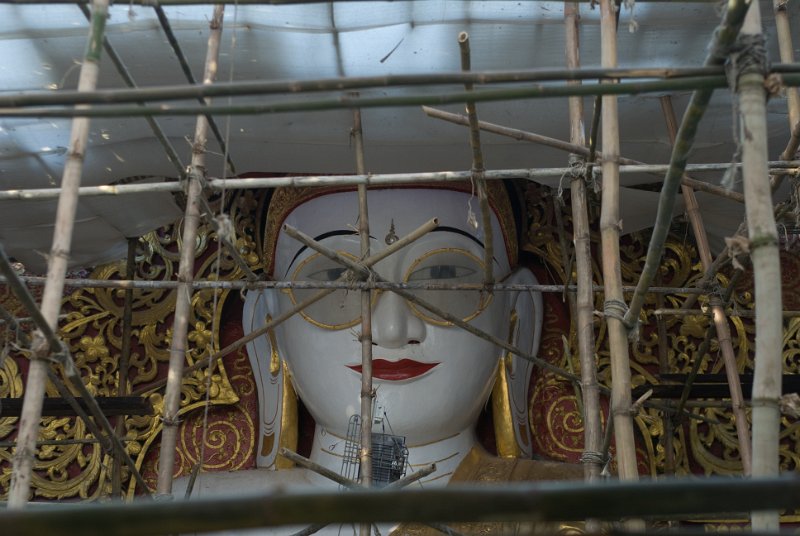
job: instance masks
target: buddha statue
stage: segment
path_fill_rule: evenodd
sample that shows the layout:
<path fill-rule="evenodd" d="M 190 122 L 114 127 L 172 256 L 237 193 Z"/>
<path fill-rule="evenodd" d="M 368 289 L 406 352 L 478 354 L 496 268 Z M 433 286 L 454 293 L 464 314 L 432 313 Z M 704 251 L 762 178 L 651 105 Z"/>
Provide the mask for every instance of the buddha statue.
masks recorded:
<path fill-rule="evenodd" d="M 388 290 L 372 290 L 373 387 L 373 431 L 404 439 L 407 457 L 401 472 L 409 475 L 433 463 L 437 470 L 411 485 L 417 487 L 444 486 L 451 482 L 481 481 L 546 480 L 582 477 L 580 466 L 532 460 L 531 432 L 528 422 L 528 388 L 533 364 L 450 323 Z M 282 489 L 335 488 L 339 485 L 309 470 L 298 468 L 279 454 L 281 448 L 297 449 L 298 397 L 316 422 L 310 460 L 340 474 L 347 454 L 348 428 L 360 411 L 361 371 L 360 290 L 339 289 L 249 344 L 247 349 L 259 394 L 259 436 L 256 470 L 202 474 L 196 486 L 199 494 L 267 490 L 279 485 Z M 485 245 L 490 232 L 493 245 L 492 269 L 496 281 L 511 284 L 535 284 L 537 280 L 529 269 L 518 267 L 517 225 L 506 186 L 496 181 L 488 183 L 492 227 L 487 230 L 474 222 L 480 221 L 479 204 L 470 183 L 409 185 L 368 189 L 370 248 L 373 255 L 432 218 L 438 218 L 438 227 L 372 266 L 377 274 L 389 281 L 414 283 L 483 284 Z M 277 281 L 337 281 L 347 268 L 290 237 L 284 230 L 285 223 L 354 261 L 361 257 L 358 231 L 358 198 L 355 188 L 278 189 L 271 198 L 264 235 L 265 270 Z M 413 294 L 482 330 L 512 344 L 529 354 L 537 353 L 542 321 L 542 296 L 532 291 L 415 290 Z M 293 288 L 247 292 L 243 314 L 244 330 L 248 334 L 320 290 Z M 475 424 L 491 396 L 498 456 L 488 455 L 476 439 Z"/>

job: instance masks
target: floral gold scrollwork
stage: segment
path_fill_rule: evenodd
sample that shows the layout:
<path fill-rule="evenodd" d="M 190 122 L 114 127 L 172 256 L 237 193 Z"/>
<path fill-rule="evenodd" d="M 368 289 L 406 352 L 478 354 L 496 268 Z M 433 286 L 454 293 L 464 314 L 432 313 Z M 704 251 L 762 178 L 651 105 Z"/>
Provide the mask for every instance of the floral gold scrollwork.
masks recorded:
<path fill-rule="evenodd" d="M 666 421 L 663 412 L 650 408 L 642 408 L 635 418 L 640 471 L 654 475 L 664 472 L 667 461 L 667 448 L 671 449 L 672 470 L 677 473 L 726 474 L 741 473 L 735 423 L 729 407 L 715 407 L 689 407 L 696 418 L 682 419 L 675 425 Z M 679 308 L 688 295 L 677 293 L 663 295 L 660 306 L 655 295 L 647 296 L 637 342 L 631 345 L 631 386 L 660 384 L 660 372 L 687 374 L 696 360 L 700 360 L 700 373 L 725 374 L 719 344 L 714 336 L 706 355 L 697 355 L 711 323 L 706 313 L 690 316 L 665 315 L 660 318 L 666 329 L 666 341 L 659 338 L 653 313 L 656 308 Z M 583 431 L 580 402 L 576 397 L 576 387 L 547 373 L 540 373 L 532 379 L 530 406 L 531 422 L 537 453 L 551 458 L 576 460 L 583 447 Z M 565 272 L 554 209 L 558 206 L 547 201 L 539 188 L 527 197 L 532 219 L 524 250 L 536 255 L 553 283 L 564 283 L 566 276 L 574 283 L 574 275 Z M 685 238 L 688 230 L 677 223 L 671 239 L 667 242 L 657 278 L 659 286 L 690 287 L 702 278 L 703 272 L 696 249 Z M 752 375 L 755 330 L 752 318 L 734 315 L 739 311 L 752 312 L 754 305 L 751 274 L 747 273 L 736 285 L 728 312 L 738 372 Z M 554 364 L 575 372 L 580 370 L 574 319 L 569 324 L 564 344 L 548 338 L 548 332 L 557 326 L 548 320 L 547 312 L 540 356 Z M 647 250 L 648 232 L 624 237 L 620 246 L 623 284 L 630 285 L 637 283 Z M 780 462 L 783 470 L 796 470 L 800 461 L 800 425 L 784 417 L 781 430 Z M 786 319 L 784 337 L 784 370 L 789 374 L 800 373 L 800 319 Z M 800 291 L 793 286 L 791 274 L 800 274 L 800 255 L 793 252 L 782 252 L 785 309 L 800 309 Z M 609 388 L 611 383 L 607 337 L 603 321 L 595 321 L 595 340 L 598 379 Z M 592 244 L 598 244 L 596 204 L 588 207 L 594 218 L 591 235 Z M 722 271 L 713 286 L 723 289 L 730 283 L 730 274 Z M 565 211 L 563 218 L 568 244 L 571 231 L 569 214 Z M 593 262 L 595 284 L 603 281 L 596 258 Z M 708 297 L 701 296 L 695 308 L 708 310 Z M 607 417 L 607 399 L 601 396 L 601 417 Z M 602 311 L 602 293 L 597 293 L 594 309 Z M 555 300 L 562 309 L 566 308 L 564 296 L 559 295 Z M 665 364 L 659 360 L 659 346 L 666 355 Z M 552 310 L 554 297 L 544 300 Z"/>
<path fill-rule="evenodd" d="M 250 468 L 257 439 L 255 386 L 246 353 L 241 348 L 209 373 L 203 369 L 187 376 L 182 391 L 177 472 L 187 472 L 205 451 L 204 463 L 209 470 Z M 663 473 L 669 460 L 671 471 L 680 474 L 732 474 L 741 472 L 735 425 L 730 409 L 707 400 L 686 407 L 696 418 L 667 420 L 659 409 L 643 408 L 634 416 L 640 472 L 652 475 Z M 666 315 L 656 318 L 655 309 L 680 307 L 688 295 L 677 292 L 661 296 L 648 295 L 642 315 L 638 341 L 630 346 L 632 386 L 637 387 L 662 383 L 662 373 L 687 374 L 699 360 L 701 374 L 724 374 L 718 341 L 713 337 L 706 355 L 697 355 L 710 326 L 707 297 L 701 296 L 694 307 L 702 312 L 689 316 Z M 117 394 L 118 357 L 123 343 L 121 321 L 124 291 L 116 289 L 75 289 L 65 297 L 61 330 L 91 391 L 103 397 Z M 73 418 L 52 417 L 43 420 L 41 441 L 68 440 L 74 444 L 42 445 L 36 462 L 34 480 L 37 496 L 48 499 L 96 498 L 110 494 L 110 460 L 90 438 L 81 422 Z M 579 387 L 538 369 L 531 379 L 529 410 L 534 452 L 548 458 L 576 462 L 583 451 L 583 423 Z M 160 390 L 146 391 L 147 386 L 166 375 L 175 291 L 168 289 L 134 290 L 129 387 L 145 392 L 157 412 L 164 405 Z M 563 266 L 561 243 L 554 210 L 563 210 L 565 244 L 571 244 L 571 223 L 568 211 L 551 202 L 545 188 L 531 184 L 525 196 L 531 215 L 522 249 L 542 282 L 574 283 L 575 266 Z M 241 304 L 224 308 L 240 298 L 236 292 L 203 289 L 193 293 L 187 361 L 191 365 L 240 336 L 233 311 Z M 540 357 L 577 375 L 581 372 L 576 333 L 565 293 L 547 293 Z M 257 214 L 264 209 L 263 192 L 240 191 L 225 204 L 236 231 L 235 246 L 253 269 L 262 267 L 263 226 Z M 180 237 L 180 224 L 149 234 L 137 243 L 136 279 L 173 281 L 177 272 Z M 754 298 L 750 273 L 739 279 L 727 308 L 738 372 L 752 374 L 755 330 L 752 318 L 734 314 L 752 311 Z M 681 223 L 676 223 L 657 275 L 658 286 L 690 287 L 703 277 L 697 253 Z M 155 455 L 161 424 L 156 416 L 127 416 L 127 448 L 147 479 L 154 476 Z M 196 279 L 241 280 L 243 273 L 226 253 L 217 258 L 217 240 L 210 228 L 202 226 L 196 244 Z M 623 238 L 621 246 L 623 284 L 635 284 L 644 263 L 649 235 L 645 232 Z M 0 362 L 0 397 L 21 397 L 27 364 L 25 357 L 12 349 L 11 357 Z M 784 418 L 781 429 L 780 461 L 782 470 L 796 470 L 800 461 L 800 423 Z M 786 374 L 800 374 L 800 318 L 785 319 L 783 360 Z M 793 283 L 800 271 L 800 254 L 782 252 L 785 309 L 800 310 L 800 291 Z M 595 319 L 595 358 L 600 383 L 611 386 L 610 355 L 604 322 L 599 313 Z M 10 477 L 10 448 L 0 448 L 0 488 L 7 490 Z M 99 266 L 88 277 L 103 279 L 122 278 L 122 263 Z M 0 441 L 14 440 L 16 419 L 0 417 Z M 592 248 L 598 249 L 597 205 L 590 205 Z M 0 301 L 9 311 L 24 316 L 8 292 L 0 288 Z M 728 286 L 731 273 L 722 272 L 710 288 L 715 292 Z M 597 252 L 592 263 L 594 283 L 603 282 Z M 601 396 L 601 421 L 608 419 L 608 399 Z M 206 394 L 214 407 L 204 425 Z M 603 293 L 595 294 L 595 310 L 603 310 Z M 665 339 L 656 328 L 656 319 L 664 326 Z M 10 340 L 0 327 L 0 343 Z M 202 443 L 203 428 L 207 430 L 205 449 Z M 58 396 L 52 385 L 47 394 Z"/>
<path fill-rule="evenodd" d="M 127 449 L 140 468 L 159 435 L 161 424 L 158 414 L 164 403 L 159 390 L 147 391 L 147 385 L 164 376 L 168 359 L 176 290 L 148 288 L 133 291 L 130 371 L 127 379 L 129 390 L 145 392 L 155 410 L 153 415 L 125 417 Z M 122 314 L 125 290 L 106 288 L 72 290 L 64 299 L 60 330 L 90 391 L 97 396 L 115 396 L 118 392 L 118 367 L 122 344 Z M 38 449 L 33 478 L 34 495 L 46 499 L 92 499 L 108 495 L 111 491 L 111 469 L 113 462 L 92 439 L 79 419 L 68 417 L 44 418 L 40 440 L 46 443 Z M 217 329 L 222 321 L 222 310 L 229 291 L 203 289 L 193 293 L 186 366 L 191 365 L 221 348 Z M 138 240 L 136 254 L 136 278 L 142 280 L 173 281 L 177 271 L 181 241 L 181 222 L 149 234 Z M 209 377 L 205 368 L 187 375 L 182 387 L 180 419 L 185 419 L 205 405 L 207 394 L 211 406 L 230 407 L 237 415 L 244 411 L 235 407 L 240 398 L 223 363 L 219 362 Z M 209 423 L 207 440 L 212 452 L 223 443 L 235 453 L 232 457 L 210 456 L 208 463 L 214 467 L 238 468 L 244 464 L 254 436 L 252 423 L 232 427 L 224 423 L 247 421 L 247 417 L 232 420 L 218 419 Z M 195 246 L 195 279 L 239 280 L 244 275 L 226 251 L 217 256 L 217 238 L 209 226 L 201 224 Z M 237 235 L 236 246 L 251 267 L 258 268 L 260 260 L 257 254 L 254 213 L 260 204 L 252 192 L 242 192 L 231 197 L 227 204 Z M 0 370 L 0 396 L 22 396 L 26 360 L 20 356 L 3 361 Z M 98 267 L 83 276 L 95 279 L 124 279 L 124 261 Z M 9 484 L 11 448 L 0 448 L 0 487 L 5 493 Z M 16 419 L 0 418 L 0 440 L 14 439 Z M 184 455 L 192 464 L 197 458 L 197 451 L 184 442 Z M 133 493 L 133 483 L 123 467 L 129 493 Z M 13 297 L 0 293 L 0 301 L 6 305 Z M 198 433 L 197 420 L 190 420 L 193 435 Z M 48 396 L 59 396 L 52 385 L 48 385 Z M 235 383 L 247 392 L 246 382 L 236 379 Z M 237 379 L 243 374 L 236 368 Z M 65 444 L 49 444 L 66 440 Z"/>

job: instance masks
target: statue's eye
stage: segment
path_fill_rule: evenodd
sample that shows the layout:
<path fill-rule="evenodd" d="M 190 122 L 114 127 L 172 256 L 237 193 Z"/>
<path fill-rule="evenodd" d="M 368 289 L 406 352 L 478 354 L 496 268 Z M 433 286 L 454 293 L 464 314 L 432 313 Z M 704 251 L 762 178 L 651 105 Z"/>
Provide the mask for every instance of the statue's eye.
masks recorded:
<path fill-rule="evenodd" d="M 333 267 L 316 271 L 308 274 L 307 278 L 317 281 L 329 282 L 338 280 L 348 269 L 345 267 Z"/>
<path fill-rule="evenodd" d="M 408 279 L 410 281 L 455 279 L 467 277 L 475 273 L 475 269 L 465 266 L 450 264 L 440 264 L 438 265 L 425 266 L 411 273 Z"/>

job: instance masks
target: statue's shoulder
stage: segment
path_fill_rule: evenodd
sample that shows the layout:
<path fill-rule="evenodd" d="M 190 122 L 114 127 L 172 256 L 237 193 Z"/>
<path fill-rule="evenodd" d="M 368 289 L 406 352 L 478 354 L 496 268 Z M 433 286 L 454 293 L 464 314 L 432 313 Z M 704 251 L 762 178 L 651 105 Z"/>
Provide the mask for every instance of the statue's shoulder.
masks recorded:
<path fill-rule="evenodd" d="M 460 464 L 450 480 L 451 483 L 463 483 L 529 481 L 578 480 L 583 479 L 583 469 L 580 465 L 551 461 L 496 457 L 488 453 L 482 447 L 478 446 L 472 449 Z"/>
<path fill-rule="evenodd" d="M 281 491 L 307 491 L 313 487 L 307 470 L 299 468 L 286 469 L 277 471 L 263 468 L 255 468 L 244 470 L 200 473 L 194 483 L 192 497 L 195 498 L 245 493 L 273 493 Z M 191 479 L 187 476 L 175 479 L 173 486 L 173 495 L 177 497 L 183 497 Z"/>

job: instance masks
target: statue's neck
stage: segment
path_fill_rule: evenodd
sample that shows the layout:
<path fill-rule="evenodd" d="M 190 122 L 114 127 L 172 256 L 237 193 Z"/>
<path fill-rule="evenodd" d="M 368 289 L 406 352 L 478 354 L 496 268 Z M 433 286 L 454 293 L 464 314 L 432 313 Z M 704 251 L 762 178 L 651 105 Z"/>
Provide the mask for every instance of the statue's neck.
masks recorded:
<path fill-rule="evenodd" d="M 462 460 L 477 443 L 473 429 L 469 429 L 448 438 L 422 445 L 414 446 L 408 446 L 408 465 L 406 469 L 407 476 L 432 464 L 436 464 L 436 471 L 420 480 L 411 486 L 442 486 L 446 485 Z M 345 450 L 346 439 L 333 434 L 317 425 L 310 459 L 314 462 L 341 475 Z M 336 487 L 337 485 L 324 477 L 316 474 L 309 477 L 317 485 L 327 487 Z"/>

